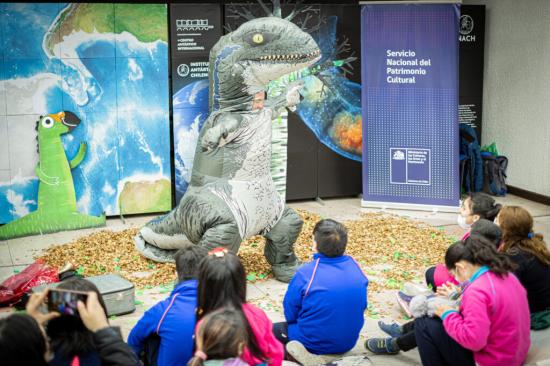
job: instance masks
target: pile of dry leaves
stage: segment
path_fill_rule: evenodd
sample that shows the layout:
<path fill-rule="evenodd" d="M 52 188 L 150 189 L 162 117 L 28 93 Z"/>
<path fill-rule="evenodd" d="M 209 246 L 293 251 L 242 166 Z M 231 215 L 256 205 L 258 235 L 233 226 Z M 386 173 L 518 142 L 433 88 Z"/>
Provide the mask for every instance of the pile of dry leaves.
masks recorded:
<path fill-rule="evenodd" d="M 358 220 L 345 222 L 349 232 L 347 253 L 355 258 L 370 279 L 369 291 L 379 292 L 384 289 L 397 289 L 404 282 L 417 276 L 428 266 L 441 261 L 444 253 L 451 241 L 441 230 L 398 216 L 371 213 L 365 214 Z M 138 287 L 144 288 L 171 283 L 175 278 L 175 268 L 173 264 L 160 264 L 142 257 L 134 247 L 133 237 L 137 234 L 137 229 L 130 229 L 119 232 L 102 231 L 80 238 L 68 244 L 56 246 L 48 249 L 42 257 L 50 265 L 60 267 L 68 261 L 77 264 L 78 271 L 86 277 L 106 273 L 117 273 L 131 281 Z M 242 244 L 239 254 L 247 270 L 249 281 L 261 280 L 270 276 L 270 267 L 263 256 L 264 238 L 254 236 Z M 295 245 L 296 255 L 303 261 L 311 260 L 311 238 L 314 225 L 321 218 L 317 215 L 299 209 L 300 216 L 304 219 L 303 229 Z"/>

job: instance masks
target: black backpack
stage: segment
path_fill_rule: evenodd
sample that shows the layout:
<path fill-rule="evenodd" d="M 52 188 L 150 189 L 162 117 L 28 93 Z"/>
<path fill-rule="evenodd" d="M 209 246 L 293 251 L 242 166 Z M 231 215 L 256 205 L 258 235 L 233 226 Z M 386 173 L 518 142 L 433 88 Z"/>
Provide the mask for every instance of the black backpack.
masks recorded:
<path fill-rule="evenodd" d="M 482 154 L 484 177 L 484 185 L 483 192 L 496 196 L 505 196 L 507 192 L 506 181 L 506 172 L 508 164 L 508 159 L 504 156 L 495 156 L 491 154 Z"/>

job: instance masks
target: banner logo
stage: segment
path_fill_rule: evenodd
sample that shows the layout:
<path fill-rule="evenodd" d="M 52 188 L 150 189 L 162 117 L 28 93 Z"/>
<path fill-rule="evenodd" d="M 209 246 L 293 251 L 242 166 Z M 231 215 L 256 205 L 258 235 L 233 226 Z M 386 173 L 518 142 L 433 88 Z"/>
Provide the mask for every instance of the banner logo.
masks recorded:
<path fill-rule="evenodd" d="M 463 35 L 467 35 L 472 32 L 472 31 L 474 27 L 474 22 L 472 18 L 468 15 L 462 15 L 460 18 L 460 28 L 459 32 Z"/>
<path fill-rule="evenodd" d="M 177 19 L 176 21 L 177 31 L 192 30 L 192 31 L 205 30 L 203 31 L 209 30 L 214 28 L 214 26 L 213 25 L 209 25 L 209 23 L 208 19 Z"/>
<path fill-rule="evenodd" d="M 189 73 L 189 66 L 186 64 L 180 64 L 177 68 L 177 72 L 179 76 L 184 77 L 186 77 Z"/>
<path fill-rule="evenodd" d="M 405 160 L 405 155 L 403 151 L 399 150 L 398 150 L 393 153 L 393 159 L 396 160 Z"/>

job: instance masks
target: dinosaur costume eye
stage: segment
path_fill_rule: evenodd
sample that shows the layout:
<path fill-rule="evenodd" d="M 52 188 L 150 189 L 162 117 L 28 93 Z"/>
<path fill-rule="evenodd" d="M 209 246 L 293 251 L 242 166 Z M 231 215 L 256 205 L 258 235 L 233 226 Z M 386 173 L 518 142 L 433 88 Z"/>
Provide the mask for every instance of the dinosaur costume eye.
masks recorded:
<path fill-rule="evenodd" d="M 263 35 L 259 33 L 253 35 L 252 39 L 254 43 L 259 44 L 263 43 L 264 39 Z"/>
<path fill-rule="evenodd" d="M 45 117 L 42 121 L 42 126 L 45 128 L 49 128 L 53 127 L 54 124 L 54 120 L 50 117 Z"/>

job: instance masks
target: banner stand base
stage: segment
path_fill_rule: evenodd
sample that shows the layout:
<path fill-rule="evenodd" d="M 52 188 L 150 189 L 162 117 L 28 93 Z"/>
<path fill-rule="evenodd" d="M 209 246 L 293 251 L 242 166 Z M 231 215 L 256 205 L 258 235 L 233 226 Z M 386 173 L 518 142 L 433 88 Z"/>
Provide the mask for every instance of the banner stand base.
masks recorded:
<path fill-rule="evenodd" d="M 379 208 L 384 210 L 387 209 L 404 210 L 427 211 L 436 213 L 440 212 L 459 213 L 459 206 L 451 206 L 429 205 L 418 204 L 398 203 L 391 202 L 373 201 L 369 201 L 361 200 L 361 207 L 368 208 Z"/>

